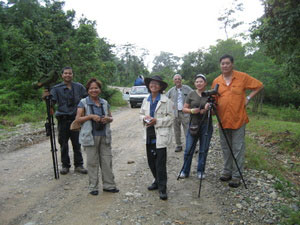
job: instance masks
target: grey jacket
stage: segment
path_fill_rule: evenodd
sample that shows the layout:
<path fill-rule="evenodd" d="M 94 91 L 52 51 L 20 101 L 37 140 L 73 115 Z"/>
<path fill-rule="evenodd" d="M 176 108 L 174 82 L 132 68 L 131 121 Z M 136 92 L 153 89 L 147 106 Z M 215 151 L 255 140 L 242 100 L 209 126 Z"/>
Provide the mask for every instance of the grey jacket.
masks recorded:
<path fill-rule="evenodd" d="M 89 146 L 93 146 L 94 144 L 94 138 L 92 134 L 92 122 L 90 119 L 82 124 L 81 129 L 79 135 L 79 143 L 84 147 Z M 106 139 L 106 144 L 110 144 L 111 142 L 111 134 L 110 123 L 107 123 L 105 127 Z M 85 108 L 85 115 L 87 115 L 91 114 L 89 105 L 88 104 L 88 97 L 85 98 L 81 100 Z M 100 101 L 102 105 L 103 103 L 103 108 L 104 110 L 106 116 L 108 112 L 108 105 L 107 101 L 101 98 Z"/>
<path fill-rule="evenodd" d="M 167 93 L 166 96 L 170 99 L 171 99 L 174 104 L 174 116 L 177 117 L 178 117 L 178 93 L 176 87 L 177 86 L 173 86 Z M 183 99 L 183 105 L 185 102 L 185 100 L 187 96 L 192 90 L 188 85 L 182 85 L 182 90 L 183 96 L 182 101 Z M 185 114 L 188 116 L 189 116 L 189 114 Z"/>

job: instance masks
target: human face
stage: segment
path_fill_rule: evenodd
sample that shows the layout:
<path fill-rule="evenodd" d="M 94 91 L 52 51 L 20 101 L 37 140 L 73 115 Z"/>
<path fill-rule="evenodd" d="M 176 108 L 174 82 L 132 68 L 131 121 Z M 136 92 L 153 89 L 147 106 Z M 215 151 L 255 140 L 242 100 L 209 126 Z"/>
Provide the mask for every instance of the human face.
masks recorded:
<path fill-rule="evenodd" d="M 175 86 L 179 88 L 182 86 L 182 80 L 180 76 L 176 75 L 173 79 Z"/>
<path fill-rule="evenodd" d="M 159 92 L 161 89 L 160 83 L 157 81 L 152 80 L 149 84 L 149 88 L 152 94 L 153 93 L 159 93 Z"/>
<path fill-rule="evenodd" d="M 63 71 L 62 78 L 65 83 L 69 83 L 71 82 L 73 78 L 73 74 L 71 69 L 66 69 Z"/>
<path fill-rule="evenodd" d="M 230 60 L 229 58 L 225 58 L 221 60 L 220 65 L 222 73 L 223 74 L 228 74 L 232 72 L 233 68 L 233 64 Z"/>
<path fill-rule="evenodd" d="M 91 98 L 97 98 L 101 92 L 101 90 L 97 84 L 98 83 L 92 82 L 90 85 L 89 90 L 88 88 L 88 93 Z"/>
<path fill-rule="evenodd" d="M 206 84 L 206 80 L 205 82 L 204 79 L 199 77 L 199 78 L 196 79 L 194 83 L 195 86 L 197 90 L 201 91 L 201 92 L 205 90 L 207 82 Z"/>

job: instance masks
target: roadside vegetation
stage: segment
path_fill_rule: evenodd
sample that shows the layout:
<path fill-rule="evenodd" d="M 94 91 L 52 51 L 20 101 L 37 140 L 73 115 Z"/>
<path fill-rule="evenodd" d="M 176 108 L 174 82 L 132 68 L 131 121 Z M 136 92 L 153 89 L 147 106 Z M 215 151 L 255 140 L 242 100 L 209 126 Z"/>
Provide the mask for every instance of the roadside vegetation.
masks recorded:
<path fill-rule="evenodd" d="M 249 109 L 250 121 L 247 126 L 246 150 L 246 167 L 260 171 L 265 171 L 269 174 L 273 175 L 277 181 L 274 186 L 274 187 L 288 202 L 283 202 L 278 209 L 281 212 L 282 224 L 300 224 L 300 196 L 300 139 L 300 112 L 292 107 L 274 107 L 266 105 L 262 107 L 262 112 L 256 113 L 251 113 Z"/>
<path fill-rule="evenodd" d="M 0 121 L 0 129 L 5 129 L 7 130 L 16 129 L 15 126 L 26 123 L 38 123 L 41 121 L 46 121 L 47 114 L 45 102 L 42 99 L 38 100 L 32 100 L 32 101 L 22 105 L 16 113 L 1 116 Z M 111 109 L 113 110 L 120 107 L 128 105 L 128 102 L 124 100 L 121 92 L 115 89 L 110 89 L 104 93 L 109 93 L 109 95 L 108 96 L 101 96 L 108 100 L 109 104 L 111 105 Z"/>

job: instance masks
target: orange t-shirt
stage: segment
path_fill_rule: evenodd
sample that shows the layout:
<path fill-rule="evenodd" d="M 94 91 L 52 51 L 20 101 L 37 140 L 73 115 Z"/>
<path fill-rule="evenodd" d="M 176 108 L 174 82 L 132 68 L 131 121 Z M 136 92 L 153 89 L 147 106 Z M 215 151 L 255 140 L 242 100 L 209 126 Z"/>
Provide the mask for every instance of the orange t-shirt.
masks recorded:
<path fill-rule="evenodd" d="M 227 86 L 225 81 L 223 78 L 222 74 L 220 75 L 213 81 L 212 88 L 214 88 L 216 84 L 219 84 L 218 92 L 219 94 L 216 99 L 217 103 L 217 112 L 220 118 L 222 125 L 224 129 L 237 129 L 241 127 L 245 124 L 249 122 L 245 107 L 246 95 L 245 90 L 249 89 L 253 90 L 261 87 L 263 84 L 258 80 L 245 73 L 234 70 L 233 71 L 232 79 L 231 84 Z"/>

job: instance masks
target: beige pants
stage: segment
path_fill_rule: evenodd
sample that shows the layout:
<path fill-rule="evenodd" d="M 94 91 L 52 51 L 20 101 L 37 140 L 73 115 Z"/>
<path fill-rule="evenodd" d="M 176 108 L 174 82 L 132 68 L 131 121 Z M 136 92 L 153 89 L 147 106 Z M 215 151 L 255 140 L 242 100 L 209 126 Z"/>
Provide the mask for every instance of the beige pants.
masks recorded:
<path fill-rule="evenodd" d="M 177 147 L 178 146 L 182 146 L 181 135 L 181 125 L 183 126 L 184 134 L 186 138 L 186 135 L 188 127 L 190 117 L 185 115 L 182 111 L 178 111 L 178 117 L 175 118 L 173 123 L 175 139 Z"/>
<path fill-rule="evenodd" d="M 105 141 L 106 137 L 104 136 L 94 136 L 94 140 L 95 142 L 94 146 L 85 147 L 86 152 L 87 156 L 87 164 L 89 180 L 89 191 L 91 191 L 98 190 L 99 176 L 99 168 L 100 166 L 102 176 L 103 188 L 104 189 L 112 189 L 116 187 L 116 186 L 112 169 L 112 159 L 111 144 L 106 144 Z"/>

